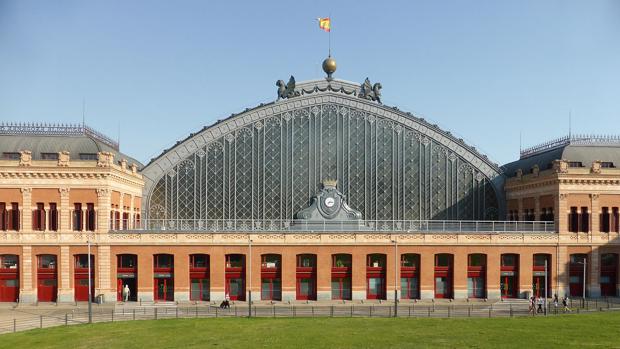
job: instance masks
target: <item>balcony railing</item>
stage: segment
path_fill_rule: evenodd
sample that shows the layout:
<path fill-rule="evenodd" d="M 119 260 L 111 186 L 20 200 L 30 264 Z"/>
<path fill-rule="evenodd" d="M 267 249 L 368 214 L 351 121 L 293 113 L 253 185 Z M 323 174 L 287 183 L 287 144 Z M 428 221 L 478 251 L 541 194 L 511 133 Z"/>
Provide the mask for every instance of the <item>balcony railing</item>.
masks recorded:
<path fill-rule="evenodd" d="M 562 137 L 531 147 L 524 149 L 520 151 L 520 157 L 521 159 L 571 144 L 576 145 L 620 145 L 620 136 L 616 135 L 595 135 L 580 134 L 576 135 L 571 135 Z"/>
<path fill-rule="evenodd" d="M 318 221 L 296 220 L 194 220 L 151 219 L 138 222 L 131 228 L 124 228 L 116 229 L 111 225 L 113 231 L 131 231 L 148 233 L 203 232 L 240 232 L 255 231 L 260 232 L 269 231 L 289 233 L 302 232 L 331 232 L 336 231 L 379 232 L 428 233 L 541 233 L 556 233 L 554 221 L 469 221 L 447 220 L 374 220 L 352 221 Z"/>
<path fill-rule="evenodd" d="M 58 124 L 36 123 L 14 123 L 0 122 L 0 135 L 14 135 L 25 136 L 29 135 L 48 136 L 79 136 L 84 135 L 95 139 L 118 151 L 119 150 L 119 146 L 118 142 L 113 140 L 109 137 L 83 124 Z"/>

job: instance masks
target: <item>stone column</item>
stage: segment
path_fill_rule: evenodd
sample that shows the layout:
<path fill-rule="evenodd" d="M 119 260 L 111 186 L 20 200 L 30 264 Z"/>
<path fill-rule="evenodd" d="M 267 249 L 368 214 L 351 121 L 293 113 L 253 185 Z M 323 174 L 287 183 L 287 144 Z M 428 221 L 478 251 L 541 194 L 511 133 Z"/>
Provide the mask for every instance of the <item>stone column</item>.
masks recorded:
<path fill-rule="evenodd" d="M 189 254 L 184 252 L 174 253 L 174 267 L 173 271 L 174 283 L 174 301 L 189 301 L 190 284 L 189 267 Z"/>
<path fill-rule="evenodd" d="M 467 273 L 468 265 L 468 253 L 465 251 L 461 251 L 453 253 L 453 271 L 452 275 L 453 281 L 453 299 L 467 299 L 468 297 Z"/>
<path fill-rule="evenodd" d="M 209 259 L 210 267 L 210 300 L 219 302 L 225 299 L 225 253 L 224 248 L 212 248 L 210 254 Z M 256 299 L 254 294 L 253 296 L 253 300 Z"/>
<path fill-rule="evenodd" d="M 591 203 L 591 207 L 590 222 L 589 227 L 590 233 L 600 232 L 600 212 L 599 194 L 595 193 L 590 195 Z"/>
<path fill-rule="evenodd" d="M 21 217 L 22 215 L 21 223 L 19 229 L 24 232 L 32 232 L 32 188 L 21 188 L 22 198 L 22 202 Z"/>
<path fill-rule="evenodd" d="M 144 252 L 141 251 L 138 255 L 138 292 L 137 296 L 139 301 L 148 301 L 152 302 L 154 299 L 154 291 L 153 268 L 153 254 L 148 251 Z"/>
<path fill-rule="evenodd" d="M 19 303 L 36 303 L 36 287 L 32 287 L 36 285 L 36 263 L 34 266 L 33 264 L 32 247 L 29 245 L 22 246 L 21 264 L 20 268 L 21 272 L 20 280 L 21 282 L 21 288 L 19 294 Z"/>
<path fill-rule="evenodd" d="M 519 297 L 523 299 L 527 292 L 531 295 L 533 294 L 533 254 L 530 249 L 525 253 L 521 253 L 519 256 Z"/>
<path fill-rule="evenodd" d="M 71 223 L 71 210 L 69 206 L 69 198 L 70 188 L 64 187 L 59 188 L 60 196 L 60 206 L 58 211 L 60 216 L 59 221 L 59 231 L 67 232 L 72 230 Z"/>
<path fill-rule="evenodd" d="M 541 213 L 540 202 L 540 198 L 539 196 L 535 196 L 534 199 L 535 208 L 534 209 L 534 220 L 538 221 L 539 220 L 540 220 Z"/>
<path fill-rule="evenodd" d="M 119 205 L 119 209 L 118 207 L 119 213 L 119 217 L 120 221 L 119 225 L 119 229 L 122 230 L 124 225 L 124 200 L 125 194 L 121 192 L 120 194 Z"/>
<path fill-rule="evenodd" d="M 325 248 L 322 248 L 317 250 L 317 300 L 331 300 L 331 290 L 332 256 Z"/>
<path fill-rule="evenodd" d="M 600 255 L 598 247 L 594 247 L 590 255 L 588 270 L 586 271 L 590 273 L 589 280 L 589 287 L 588 297 L 600 297 L 601 293 L 600 286 Z"/>
<path fill-rule="evenodd" d="M 499 299 L 501 296 L 500 284 L 501 262 L 501 254 L 499 249 L 491 249 L 487 255 L 486 273 L 486 277 L 487 299 Z"/>
<path fill-rule="evenodd" d="M 352 255 L 352 300 L 363 300 L 367 299 L 366 271 L 367 257 L 365 253 L 361 253 L 356 249 L 354 249 Z"/>
<path fill-rule="evenodd" d="M 559 298 L 569 294 L 569 258 L 568 249 L 566 245 L 561 245 L 557 247 L 558 253 L 556 258 L 557 262 L 556 274 L 558 279 L 557 280 L 557 291 Z"/>
<path fill-rule="evenodd" d="M 98 196 L 97 211 L 97 222 L 96 233 L 107 233 L 110 229 L 110 221 L 111 199 L 111 192 L 109 188 L 98 188 L 96 191 Z"/>
<path fill-rule="evenodd" d="M 561 234 L 565 234 L 568 233 L 568 216 L 570 212 L 567 203 L 568 194 L 564 193 L 559 193 L 561 194 L 555 196 L 555 210 L 554 214 L 555 226 L 556 230 Z"/>
<path fill-rule="evenodd" d="M 525 215 L 523 207 L 523 198 L 519 198 L 517 199 L 518 205 L 518 216 L 517 220 L 519 221 L 523 221 L 525 219 Z"/>
<path fill-rule="evenodd" d="M 130 204 L 129 206 L 130 208 L 128 220 L 128 228 L 133 230 L 134 226 L 135 215 L 134 208 L 134 202 L 135 196 L 133 195 L 129 195 L 130 199 Z"/>
<path fill-rule="evenodd" d="M 105 303 L 116 302 L 116 285 L 111 283 L 112 278 L 111 257 L 111 250 L 109 245 L 97 245 L 95 266 L 96 265 L 95 295 L 103 295 Z M 91 246 L 91 252 L 92 250 L 92 244 Z"/>
<path fill-rule="evenodd" d="M 294 301 L 296 298 L 296 273 L 297 257 L 294 251 L 289 248 L 285 248 L 282 252 L 281 259 L 281 274 L 282 296 L 282 301 Z"/>
<path fill-rule="evenodd" d="M 74 300 L 74 291 L 71 287 L 70 263 L 72 259 L 70 254 L 70 250 L 69 246 L 65 245 L 60 247 L 60 254 L 59 269 L 58 278 L 59 276 L 58 285 L 58 303 L 73 302 Z"/>
<path fill-rule="evenodd" d="M 420 264 L 420 299 L 433 299 L 435 295 L 434 274 L 434 254 L 429 252 L 425 252 L 420 254 Z"/>

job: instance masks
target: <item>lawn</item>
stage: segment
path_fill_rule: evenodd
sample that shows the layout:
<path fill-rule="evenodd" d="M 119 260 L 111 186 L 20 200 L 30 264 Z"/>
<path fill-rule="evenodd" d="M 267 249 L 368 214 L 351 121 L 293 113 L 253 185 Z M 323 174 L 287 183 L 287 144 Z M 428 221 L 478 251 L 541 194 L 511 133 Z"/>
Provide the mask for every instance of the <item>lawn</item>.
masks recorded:
<path fill-rule="evenodd" d="M 605 313 L 527 318 L 459 319 L 325 318 L 224 318 L 133 321 L 51 328 L 4 335 L 0 336 L 0 348 L 184 348 L 391 348 L 434 348 L 438 347 L 457 348 L 471 347 L 476 348 L 620 348 L 620 313 Z"/>

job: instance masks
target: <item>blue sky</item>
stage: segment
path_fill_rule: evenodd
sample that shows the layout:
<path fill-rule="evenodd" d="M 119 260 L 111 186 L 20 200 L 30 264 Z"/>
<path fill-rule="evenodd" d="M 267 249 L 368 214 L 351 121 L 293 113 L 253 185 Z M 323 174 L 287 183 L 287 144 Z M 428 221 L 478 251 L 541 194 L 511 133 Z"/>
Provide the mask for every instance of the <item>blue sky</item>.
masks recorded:
<path fill-rule="evenodd" d="M 142 1 L 59 1 L 0 0 L 0 121 L 82 122 L 82 100 L 86 100 L 86 123 L 115 138 L 120 124 L 121 150 L 145 162 L 190 133 L 227 116 L 276 98 L 275 81 L 293 74 L 298 81 L 323 77 L 320 64 L 327 54 L 327 34 L 319 30 L 315 17 L 332 15 L 332 52 L 338 63 L 337 78 L 360 82 L 366 77 L 382 83 L 383 102 L 426 118 L 477 147 L 500 165 L 518 158 L 520 132 L 524 147 L 568 134 L 568 112 L 572 114 L 573 133 L 620 134 L 620 0 L 450 1 Z"/>

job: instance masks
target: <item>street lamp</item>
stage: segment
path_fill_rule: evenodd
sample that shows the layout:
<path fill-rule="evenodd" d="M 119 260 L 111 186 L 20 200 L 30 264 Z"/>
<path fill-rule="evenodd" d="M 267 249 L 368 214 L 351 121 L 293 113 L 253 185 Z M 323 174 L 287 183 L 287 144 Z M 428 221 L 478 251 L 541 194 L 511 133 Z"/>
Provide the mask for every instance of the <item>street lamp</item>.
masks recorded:
<path fill-rule="evenodd" d="M 91 244 L 90 240 L 87 240 L 88 252 L 88 323 L 92 323 L 92 286 L 91 284 L 92 282 L 91 277 L 92 279 L 91 260 Z"/>
<path fill-rule="evenodd" d="M 582 299 L 585 307 L 586 289 L 586 270 L 587 260 L 585 256 L 583 259 L 583 262 L 577 262 L 577 264 L 582 264 L 583 266 L 583 272 L 582 295 Z"/>
<path fill-rule="evenodd" d="M 394 317 L 397 317 L 398 305 L 398 272 L 399 268 L 398 259 L 398 249 L 397 240 L 395 239 L 391 241 L 394 245 L 394 268 L 395 266 L 394 275 Z"/>
<path fill-rule="evenodd" d="M 252 316 L 251 312 L 252 296 L 252 239 L 249 239 L 249 259 L 247 263 L 248 264 L 249 272 L 249 276 L 248 301 L 248 317 Z"/>

